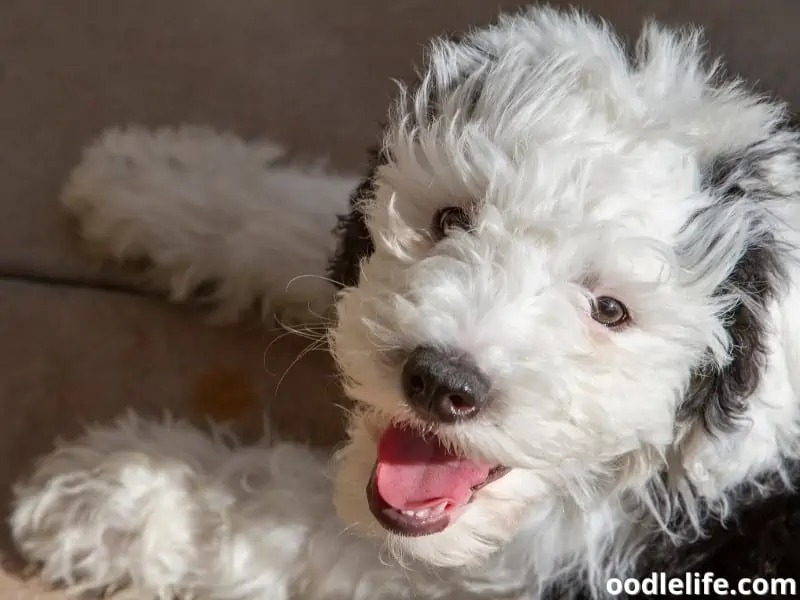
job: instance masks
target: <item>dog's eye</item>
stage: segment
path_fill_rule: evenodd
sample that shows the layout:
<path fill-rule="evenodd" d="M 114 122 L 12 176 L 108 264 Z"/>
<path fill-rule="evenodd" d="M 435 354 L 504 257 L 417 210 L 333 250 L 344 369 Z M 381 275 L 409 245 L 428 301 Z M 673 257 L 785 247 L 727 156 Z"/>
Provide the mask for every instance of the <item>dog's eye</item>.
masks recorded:
<path fill-rule="evenodd" d="M 433 224 L 434 229 L 440 237 L 445 237 L 459 230 L 465 231 L 469 230 L 471 226 L 469 216 L 463 208 L 457 207 L 447 207 L 437 211 L 434 217 Z"/>
<path fill-rule="evenodd" d="M 596 298 L 593 306 L 591 315 L 594 320 L 603 325 L 610 328 L 616 328 L 620 327 L 628 322 L 630 318 L 629 313 L 624 304 L 614 298 L 606 296 Z"/>

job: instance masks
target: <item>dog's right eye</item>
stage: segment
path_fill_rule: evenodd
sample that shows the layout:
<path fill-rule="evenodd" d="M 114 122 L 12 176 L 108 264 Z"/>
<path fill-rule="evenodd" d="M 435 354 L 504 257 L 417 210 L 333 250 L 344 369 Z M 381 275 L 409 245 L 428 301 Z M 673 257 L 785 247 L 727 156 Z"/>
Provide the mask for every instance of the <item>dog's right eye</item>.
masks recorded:
<path fill-rule="evenodd" d="M 433 227 L 439 237 L 446 237 L 459 230 L 464 231 L 468 231 L 471 226 L 469 216 L 463 208 L 457 207 L 445 207 L 436 212 L 433 221 Z"/>

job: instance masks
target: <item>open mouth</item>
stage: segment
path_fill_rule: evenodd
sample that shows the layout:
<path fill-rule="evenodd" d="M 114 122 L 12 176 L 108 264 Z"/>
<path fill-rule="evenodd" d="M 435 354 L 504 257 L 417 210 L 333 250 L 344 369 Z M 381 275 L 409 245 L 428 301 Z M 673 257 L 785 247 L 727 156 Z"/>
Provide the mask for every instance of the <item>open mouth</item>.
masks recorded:
<path fill-rule="evenodd" d="M 504 475 L 510 470 L 506 467 L 482 463 L 459 456 L 447 449 L 435 435 L 424 436 L 410 427 L 400 424 L 390 426 L 379 439 L 376 463 L 366 489 L 367 498 L 370 510 L 381 525 L 392 533 L 412 537 L 429 535 L 444 531 L 457 516 L 458 512 L 471 502 L 476 492 Z"/>

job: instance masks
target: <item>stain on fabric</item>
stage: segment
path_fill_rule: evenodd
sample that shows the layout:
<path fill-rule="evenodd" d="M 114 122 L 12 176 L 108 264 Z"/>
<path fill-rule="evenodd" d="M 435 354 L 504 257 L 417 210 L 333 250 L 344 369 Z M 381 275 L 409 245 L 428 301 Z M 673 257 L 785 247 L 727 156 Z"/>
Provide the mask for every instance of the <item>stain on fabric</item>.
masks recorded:
<path fill-rule="evenodd" d="M 256 413 L 261 408 L 259 398 L 251 379 L 246 373 L 231 369 L 216 369 L 203 374 L 194 382 L 191 400 L 192 408 L 196 415 L 219 422 L 234 421 Z"/>

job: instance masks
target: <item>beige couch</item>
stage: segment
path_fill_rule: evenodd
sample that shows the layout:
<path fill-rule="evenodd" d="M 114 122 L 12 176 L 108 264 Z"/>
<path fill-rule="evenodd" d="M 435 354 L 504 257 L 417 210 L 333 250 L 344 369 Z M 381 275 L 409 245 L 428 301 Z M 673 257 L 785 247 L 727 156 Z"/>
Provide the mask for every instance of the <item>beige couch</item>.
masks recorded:
<path fill-rule="evenodd" d="M 33 283 L 7 276 L 24 272 L 111 282 L 123 277 L 117 270 L 98 267 L 86 257 L 56 203 L 60 185 L 86 142 L 107 126 L 132 122 L 154 125 L 185 123 L 211 124 L 247 136 L 271 136 L 306 158 L 329 154 L 334 168 L 359 171 L 393 88 L 390 77 L 409 77 L 424 40 L 434 34 L 483 23 L 494 17 L 497 7 L 512 8 L 524 3 L 510 0 L 117 0 L 3 0 L 0 4 L 0 272 L 0 477 L 0 501 L 5 508 L 11 483 L 31 466 L 32 457 L 49 449 L 55 436 L 76 434 L 82 423 L 112 418 L 128 407 L 155 414 L 167 408 L 192 418 L 231 419 L 247 434 L 257 434 L 261 407 L 269 405 L 279 426 L 289 435 L 323 444 L 334 442 L 341 435 L 341 402 L 325 352 L 315 351 L 294 362 L 307 341 L 281 337 L 255 323 L 232 327 L 210 327 L 194 311 L 124 294 Z M 726 52 L 732 68 L 791 99 L 800 100 L 799 38 L 800 0 L 591 0 L 583 5 L 613 21 L 627 33 L 635 32 L 644 14 L 654 13 L 669 21 L 694 21 L 707 27 L 712 49 Z M 0 598 L 31 598 L 40 593 L 35 581 L 23 582 L 4 530 L 2 548 L 6 572 L 0 585 Z"/>

